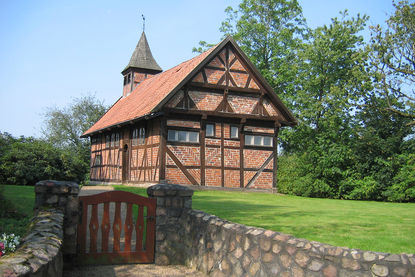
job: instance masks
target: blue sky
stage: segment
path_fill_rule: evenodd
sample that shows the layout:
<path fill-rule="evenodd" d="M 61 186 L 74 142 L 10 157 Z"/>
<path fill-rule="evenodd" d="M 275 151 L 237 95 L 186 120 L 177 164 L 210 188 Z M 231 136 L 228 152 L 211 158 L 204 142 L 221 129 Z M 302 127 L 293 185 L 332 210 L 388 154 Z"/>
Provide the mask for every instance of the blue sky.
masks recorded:
<path fill-rule="evenodd" d="M 75 98 L 92 93 L 109 105 L 116 101 L 122 93 L 122 77 L 120 72 L 127 64 L 142 31 L 141 13 L 146 17 L 146 34 L 154 57 L 161 67 L 166 70 L 196 55 L 191 50 L 201 39 L 216 44 L 222 36 L 218 29 L 225 16 L 224 9 L 228 6 L 236 7 L 240 1 L 232 0 L 221 0 L 199 1 L 192 0 L 174 1 L 161 0 L 157 1 L 107 1 L 99 0 L 92 1 L 0 0 L 0 132 L 8 132 L 15 136 L 33 136 L 40 137 L 43 115 L 48 107 L 64 107 Z M 383 25 L 386 18 L 393 12 L 392 0 L 299 0 L 309 26 L 313 28 L 330 23 L 330 18 L 338 16 L 339 11 L 348 9 L 350 15 L 365 14 L 370 16 L 369 25 L 379 24 Z M 368 32 L 363 33 L 368 36 Z"/>

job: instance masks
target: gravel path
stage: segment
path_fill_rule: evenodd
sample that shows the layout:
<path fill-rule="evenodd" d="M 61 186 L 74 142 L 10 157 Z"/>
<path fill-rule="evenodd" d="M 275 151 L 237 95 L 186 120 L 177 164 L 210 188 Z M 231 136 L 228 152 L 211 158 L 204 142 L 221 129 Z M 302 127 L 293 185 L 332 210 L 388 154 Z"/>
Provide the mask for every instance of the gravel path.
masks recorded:
<path fill-rule="evenodd" d="M 183 266 L 159 266 L 152 264 L 129 264 L 125 265 L 102 265 L 78 267 L 63 271 L 63 277 L 99 277 L 104 276 L 108 277 L 147 276 L 157 276 L 161 277 L 168 276 L 191 276 L 202 277 L 206 275 L 196 270 Z M 79 195 L 90 195 L 113 190 L 115 189 L 111 186 L 83 186 Z"/>

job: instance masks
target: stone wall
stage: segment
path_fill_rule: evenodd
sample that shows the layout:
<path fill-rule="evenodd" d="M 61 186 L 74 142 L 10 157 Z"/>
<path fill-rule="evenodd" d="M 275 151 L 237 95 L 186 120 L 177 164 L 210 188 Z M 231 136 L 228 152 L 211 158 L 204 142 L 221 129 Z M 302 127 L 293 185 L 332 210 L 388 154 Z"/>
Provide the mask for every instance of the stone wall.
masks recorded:
<path fill-rule="evenodd" d="M 180 221 L 184 211 L 186 211 L 190 209 L 192 205 L 192 198 L 193 192 L 190 188 L 178 185 L 168 184 L 160 184 L 149 187 L 146 192 L 150 198 L 157 198 L 156 219 L 156 231 L 155 254 L 155 262 L 157 265 L 184 264 L 187 258 L 187 251 L 183 243 L 183 226 Z"/>
<path fill-rule="evenodd" d="M 0 276 L 62 276 L 63 264 L 63 256 L 70 257 L 76 254 L 76 225 L 78 221 L 78 199 L 79 187 L 76 183 L 56 181 L 40 181 L 35 186 L 35 191 L 36 195 L 34 215 L 29 226 L 27 234 L 22 240 L 20 245 L 16 251 L 0 258 Z"/>
<path fill-rule="evenodd" d="M 186 264 L 210 275 L 217 276 L 327 276 L 415 276 L 415 256 L 411 254 L 393 254 L 372 252 L 333 246 L 321 243 L 296 238 L 292 236 L 276 232 L 229 222 L 200 211 L 190 210 L 183 213 L 179 221 L 184 233 L 178 234 L 183 240 L 184 247 L 186 251 Z"/>
<path fill-rule="evenodd" d="M 37 211 L 31 222 L 28 233 L 22 240 L 21 244 L 17 250 L 13 253 L 0 258 L 0 276 L 8 277 L 11 276 L 62 276 L 63 261 L 62 256 L 63 232 L 63 226 L 64 216 L 63 211 L 56 209 L 46 209 Z"/>
<path fill-rule="evenodd" d="M 292 236 L 268 230 L 233 223 L 205 213 L 191 209 L 191 197 L 193 193 L 189 188 L 176 185 L 156 185 L 148 189 L 149 196 L 157 198 L 156 240 L 155 263 L 160 265 L 175 264 L 185 264 L 213 276 L 325 276 L 329 277 L 340 276 L 415 276 L 415 256 L 411 254 L 393 254 L 372 252 L 333 246 L 321 243 L 296 238 Z"/>

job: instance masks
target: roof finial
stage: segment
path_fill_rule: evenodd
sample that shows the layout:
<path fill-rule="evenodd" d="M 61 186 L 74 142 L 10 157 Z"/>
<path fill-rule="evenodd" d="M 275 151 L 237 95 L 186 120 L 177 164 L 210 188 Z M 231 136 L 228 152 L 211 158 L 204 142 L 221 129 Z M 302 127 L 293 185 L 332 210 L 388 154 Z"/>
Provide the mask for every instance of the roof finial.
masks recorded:
<path fill-rule="evenodd" d="M 145 17 L 142 13 L 143 25 L 143 33 L 145 30 Z"/>

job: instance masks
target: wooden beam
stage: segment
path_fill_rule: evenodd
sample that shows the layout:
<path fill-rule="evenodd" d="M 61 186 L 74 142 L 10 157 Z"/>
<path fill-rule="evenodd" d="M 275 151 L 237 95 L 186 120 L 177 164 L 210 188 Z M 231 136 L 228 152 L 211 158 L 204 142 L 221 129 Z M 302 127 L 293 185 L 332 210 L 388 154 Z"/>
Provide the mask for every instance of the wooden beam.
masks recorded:
<path fill-rule="evenodd" d="M 167 148 L 166 143 L 167 135 L 166 122 L 166 118 L 162 117 L 160 121 L 160 150 L 159 148 L 160 156 L 160 162 L 159 177 L 159 181 L 164 180 L 165 180 L 165 176 L 166 156 L 166 150 Z"/>
<path fill-rule="evenodd" d="M 244 127 L 244 123 L 247 121 L 242 119 L 241 122 L 239 129 L 240 147 L 240 188 L 243 188 L 244 186 L 244 149 L 245 139 L 243 131 Z"/>
<path fill-rule="evenodd" d="M 201 182 L 201 186 L 205 186 L 205 158 L 206 160 L 205 153 L 205 139 L 206 127 L 206 123 L 203 119 L 201 123 L 200 138 L 200 166 Z"/>
<path fill-rule="evenodd" d="M 224 182 L 225 178 L 224 173 L 224 140 L 224 125 L 225 124 L 221 123 L 221 186 L 224 187 Z"/>
<path fill-rule="evenodd" d="M 275 130 L 275 135 L 273 138 L 274 151 L 273 170 L 273 182 L 272 186 L 274 190 L 275 188 L 275 192 L 277 192 L 278 172 L 278 141 L 279 127 L 276 127 Z"/>

